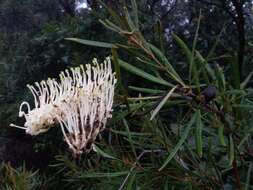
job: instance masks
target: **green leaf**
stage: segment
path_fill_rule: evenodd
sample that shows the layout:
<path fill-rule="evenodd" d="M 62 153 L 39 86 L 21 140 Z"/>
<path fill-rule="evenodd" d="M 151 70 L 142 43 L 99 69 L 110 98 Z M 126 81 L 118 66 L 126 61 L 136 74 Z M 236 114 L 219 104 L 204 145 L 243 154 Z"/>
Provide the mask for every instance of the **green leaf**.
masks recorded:
<path fill-rule="evenodd" d="M 138 13 L 138 9 L 137 5 L 136 0 L 131 0 L 131 2 L 134 18 L 134 23 L 137 29 L 138 27 L 139 29 L 138 25 L 139 27 Z"/>
<path fill-rule="evenodd" d="M 112 58 L 114 59 L 112 59 L 115 66 L 116 76 L 116 77 L 118 81 L 118 82 L 122 83 L 121 79 L 121 75 L 120 68 L 118 61 L 118 54 L 116 48 L 112 48 Z"/>
<path fill-rule="evenodd" d="M 136 27 L 134 23 L 131 18 L 127 8 L 124 6 L 123 9 L 125 14 L 125 18 L 129 27 L 131 31 L 136 31 L 137 28 Z"/>
<path fill-rule="evenodd" d="M 200 13 L 198 18 L 197 27 L 194 38 L 192 50 L 191 54 L 191 58 L 189 68 L 189 80 L 191 84 L 192 78 L 193 80 L 197 86 L 199 93 L 200 91 L 200 86 L 198 70 L 196 62 L 194 60 L 194 55 L 196 47 L 199 31 L 201 18 L 201 11 L 200 9 Z"/>
<path fill-rule="evenodd" d="M 249 163 L 249 167 L 247 173 L 246 183 L 245 186 L 245 190 L 248 190 L 249 188 L 250 183 L 251 179 L 251 175 L 253 164 L 251 163 L 253 162 Z"/>
<path fill-rule="evenodd" d="M 253 105 L 245 104 L 236 104 L 232 106 L 235 108 L 249 109 L 252 110 L 253 109 Z"/>
<path fill-rule="evenodd" d="M 192 125 L 195 123 L 197 115 L 196 111 L 195 113 L 192 117 L 185 130 L 182 135 L 182 136 L 178 142 L 175 147 L 171 152 L 167 158 L 164 163 L 159 169 L 159 171 L 163 170 L 166 166 L 172 159 L 176 154 L 183 144 L 187 138 L 191 129 Z"/>
<path fill-rule="evenodd" d="M 150 119 L 151 120 L 154 118 L 163 106 L 171 96 L 174 91 L 177 87 L 178 86 L 174 86 L 162 100 L 153 112 Z"/>
<path fill-rule="evenodd" d="M 190 64 L 191 60 L 192 54 L 191 50 L 190 50 L 183 40 L 174 33 L 172 33 L 172 36 L 176 43 L 182 50 L 186 57 L 188 64 Z"/>
<path fill-rule="evenodd" d="M 168 70 L 168 72 L 171 78 L 176 81 L 180 83 L 181 85 L 185 86 L 184 82 L 183 81 L 178 74 L 174 69 L 172 65 L 169 62 L 162 52 L 156 47 L 153 45 L 149 43 L 148 44 L 153 53 L 155 53 L 156 56 L 161 62 Z"/>
<path fill-rule="evenodd" d="M 196 50 L 195 51 L 198 35 L 200 22 L 201 14 L 201 12 L 198 21 L 198 23 L 196 31 L 194 38 L 194 40 L 192 50 L 190 50 L 190 49 L 182 39 L 175 34 L 174 33 L 172 34 L 173 38 L 178 46 L 182 49 L 182 51 L 185 55 L 188 63 L 189 65 L 189 80 L 191 83 L 192 78 L 194 79 L 195 83 L 197 86 L 198 91 L 200 91 L 200 85 L 197 66 L 195 62 L 194 61 L 194 54 Z"/>
<path fill-rule="evenodd" d="M 208 75 L 213 81 L 215 78 L 215 73 L 211 66 L 208 64 L 207 60 L 204 59 L 202 55 L 201 55 L 199 51 L 196 50 L 196 57 L 197 61 L 201 63 L 204 67 L 205 73 L 203 73 L 204 77 L 208 77 L 204 75 Z M 208 81 L 209 83 L 209 80 Z"/>
<path fill-rule="evenodd" d="M 234 160 L 234 144 L 233 139 L 231 134 L 229 137 L 229 165 L 231 166 Z"/>
<path fill-rule="evenodd" d="M 131 106 L 131 110 L 129 111 L 130 110 L 124 111 L 119 112 L 121 113 L 115 114 L 114 115 L 112 119 L 111 118 L 109 122 L 111 123 L 109 124 L 115 124 L 124 118 L 131 113 L 138 110 L 147 104 L 145 103 L 137 103 L 139 104 L 134 104 L 136 105 Z"/>
<path fill-rule="evenodd" d="M 217 64 L 215 66 L 215 74 L 217 82 L 217 85 L 220 91 L 225 91 L 226 87 L 226 83 L 224 74 L 221 67 Z"/>
<path fill-rule="evenodd" d="M 244 89 L 250 81 L 253 75 L 253 71 L 250 72 L 250 73 L 241 84 L 240 87 L 241 85 L 241 89 Z"/>
<path fill-rule="evenodd" d="M 122 29 L 110 21 L 106 19 L 105 20 L 101 20 L 100 18 L 99 22 L 103 25 L 106 26 L 104 27 L 115 32 L 119 33 L 123 31 Z"/>
<path fill-rule="evenodd" d="M 112 156 L 105 152 L 97 146 L 98 145 L 93 144 L 93 147 L 95 151 L 96 152 L 100 155 L 105 158 L 107 158 L 115 160 L 121 160 L 117 158 Z"/>
<path fill-rule="evenodd" d="M 132 90 L 145 93 L 154 94 L 164 93 L 166 91 L 162 90 L 157 90 L 159 89 L 155 90 L 157 89 L 144 88 L 132 86 L 127 87 Z"/>
<path fill-rule="evenodd" d="M 112 60 L 114 64 L 114 68 L 116 73 L 117 82 L 116 86 L 117 85 L 118 88 L 118 85 L 120 90 L 127 98 L 128 94 L 128 93 L 123 84 L 121 75 L 120 66 L 118 62 L 118 56 L 117 49 L 118 48 L 114 47 L 111 49 L 112 55 Z"/>
<path fill-rule="evenodd" d="M 154 67 L 156 70 L 157 72 L 159 70 L 164 71 L 167 69 L 163 67 L 154 63 L 152 60 L 146 60 L 147 57 L 144 58 L 146 59 L 144 59 L 140 57 L 136 57 L 136 59 L 142 63 L 146 64 L 148 66 Z M 131 52 L 135 51 L 137 50 L 134 50 Z M 131 51 L 130 49 L 129 54 Z M 133 54 L 134 53 L 130 54 L 133 55 Z"/>
<path fill-rule="evenodd" d="M 203 125 L 201 119 L 201 114 L 200 110 L 197 110 L 196 123 L 197 124 L 196 127 L 195 135 L 196 143 L 196 149 L 199 156 L 202 157 L 203 153 L 203 148 L 202 135 L 202 131 Z"/>
<path fill-rule="evenodd" d="M 130 179 L 127 181 L 129 181 L 127 185 L 126 190 L 132 190 L 137 188 L 134 188 L 134 184 L 136 176 L 136 172 L 132 172 Z"/>
<path fill-rule="evenodd" d="M 135 149 L 131 134 L 129 128 L 127 121 L 124 119 L 123 118 L 123 123 L 126 128 L 128 140 L 130 143 L 132 151 L 134 154 L 137 159 L 136 149 L 135 151 Z"/>
<path fill-rule="evenodd" d="M 227 146 L 226 143 L 225 138 L 223 133 L 224 131 L 224 127 L 222 123 L 220 123 L 220 125 L 218 129 L 218 134 L 219 140 L 222 146 Z"/>
<path fill-rule="evenodd" d="M 244 90 L 233 89 L 229 90 L 228 90 L 224 92 L 225 94 L 230 95 L 242 96 L 246 96 L 247 94 L 248 93 Z"/>
<path fill-rule="evenodd" d="M 174 86 L 174 85 L 162 79 L 156 77 L 134 66 L 129 64 L 126 62 L 122 60 L 118 59 L 118 61 L 121 67 L 130 72 L 131 72 L 131 73 L 146 79 L 152 82 L 160 84 L 167 86 L 172 86 L 170 87 Z"/>
<path fill-rule="evenodd" d="M 101 173 L 97 172 L 99 173 L 93 172 L 87 172 L 79 176 L 79 178 L 102 178 L 109 177 L 107 178 L 116 177 L 124 176 L 130 172 L 128 171 L 122 171 L 120 172 L 105 173 Z"/>
<path fill-rule="evenodd" d="M 248 138 L 251 136 L 250 133 L 250 132 L 246 134 L 245 135 L 242 139 L 238 146 L 239 151 L 240 150 L 242 146 L 246 141 L 247 143 Z"/>
<path fill-rule="evenodd" d="M 104 42 L 95 41 L 82 39 L 76 38 L 64 38 L 67 40 L 75 42 L 86 45 L 91 46 L 106 48 L 112 48 L 113 46 L 113 44 Z"/>
<path fill-rule="evenodd" d="M 158 36 L 160 47 L 160 49 L 163 54 L 165 53 L 164 46 L 164 37 L 163 30 L 164 32 L 163 26 L 161 20 L 158 20 L 155 26 L 156 37 L 157 36 Z"/>
<path fill-rule="evenodd" d="M 119 134 L 124 136 L 128 136 L 130 134 L 132 136 L 140 136 L 138 137 L 146 136 L 150 136 L 153 134 L 151 133 L 146 133 L 140 132 L 142 133 L 134 132 L 130 132 L 120 131 L 112 129 L 110 129 L 110 131 L 116 134 Z"/>
<path fill-rule="evenodd" d="M 110 7 L 105 4 L 102 0 L 97 0 L 100 4 L 106 8 L 112 17 L 114 22 L 120 26 L 121 27 L 125 27 L 126 29 L 126 26 L 122 25 L 125 23 L 123 22 L 122 21 L 122 20 L 120 16 Z"/>
<path fill-rule="evenodd" d="M 221 30 L 220 32 L 216 37 L 215 41 L 210 50 L 208 53 L 207 58 L 206 56 L 207 63 L 213 55 L 215 51 L 217 46 L 221 40 L 222 35 L 224 32 L 226 28 L 225 25 L 224 25 Z"/>

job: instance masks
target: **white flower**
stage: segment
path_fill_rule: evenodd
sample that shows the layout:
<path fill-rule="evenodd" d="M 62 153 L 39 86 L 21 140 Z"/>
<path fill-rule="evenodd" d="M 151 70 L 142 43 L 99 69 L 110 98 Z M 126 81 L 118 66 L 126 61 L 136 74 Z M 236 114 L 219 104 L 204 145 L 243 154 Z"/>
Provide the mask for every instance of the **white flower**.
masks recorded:
<path fill-rule="evenodd" d="M 115 75 L 112 71 L 110 58 L 108 57 L 102 64 L 98 64 L 97 59 L 93 60 L 93 66 L 87 64 L 85 70 L 83 66 L 72 68 L 61 73 L 59 82 L 55 79 L 50 79 L 37 83 L 33 86 L 27 85 L 34 97 L 35 107 L 32 111 L 28 102 L 23 102 L 20 106 L 19 117 L 25 116 L 26 121 L 23 128 L 12 124 L 10 125 L 12 126 L 25 129 L 27 134 L 36 135 L 46 131 L 54 124 L 59 123 L 61 127 L 65 140 L 75 155 L 81 154 L 83 150 L 87 150 L 88 146 L 94 141 L 98 133 L 105 128 L 107 119 L 111 117 L 114 93 L 114 89 L 116 82 Z M 23 109 L 25 105 L 27 108 L 27 114 Z"/>

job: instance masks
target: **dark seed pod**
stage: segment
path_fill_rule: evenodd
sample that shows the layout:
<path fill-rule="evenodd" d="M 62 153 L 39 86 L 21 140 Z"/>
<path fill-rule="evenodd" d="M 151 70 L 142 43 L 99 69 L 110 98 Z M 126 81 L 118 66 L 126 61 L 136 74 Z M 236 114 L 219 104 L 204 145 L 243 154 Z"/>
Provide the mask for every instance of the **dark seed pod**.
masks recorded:
<path fill-rule="evenodd" d="M 217 91 L 216 87 L 212 86 L 208 86 L 202 93 L 203 97 L 204 95 L 205 101 L 206 103 L 210 102 L 212 100 L 216 97 L 217 93 Z"/>

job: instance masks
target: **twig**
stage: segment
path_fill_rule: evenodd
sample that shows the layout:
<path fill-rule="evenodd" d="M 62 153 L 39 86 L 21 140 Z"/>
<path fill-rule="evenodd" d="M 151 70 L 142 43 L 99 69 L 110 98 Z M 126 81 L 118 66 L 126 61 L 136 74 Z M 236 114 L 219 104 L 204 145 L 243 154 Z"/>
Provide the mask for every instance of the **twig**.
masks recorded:
<path fill-rule="evenodd" d="M 235 177 L 236 181 L 236 183 L 238 190 L 241 190 L 241 184 L 239 175 L 238 170 L 238 169 L 237 165 L 236 160 L 233 160 L 232 164 Z"/>

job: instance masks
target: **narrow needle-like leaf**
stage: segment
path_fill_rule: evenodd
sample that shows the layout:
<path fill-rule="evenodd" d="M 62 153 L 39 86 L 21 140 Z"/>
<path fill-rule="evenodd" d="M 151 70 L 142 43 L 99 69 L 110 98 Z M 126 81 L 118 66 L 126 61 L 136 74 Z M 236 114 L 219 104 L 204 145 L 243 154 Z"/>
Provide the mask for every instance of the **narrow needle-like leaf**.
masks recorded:
<path fill-rule="evenodd" d="M 183 134 L 182 135 L 181 139 L 180 139 L 175 147 L 171 152 L 164 163 L 161 167 L 160 169 L 159 167 L 159 171 L 163 170 L 166 166 L 172 159 L 176 154 L 183 144 L 188 136 L 189 133 L 193 124 L 194 124 L 196 120 L 196 114 L 197 116 L 196 112 L 192 117 L 185 130 Z"/>
<path fill-rule="evenodd" d="M 153 112 L 150 119 L 151 120 L 155 117 L 162 107 L 167 101 L 171 96 L 174 91 L 177 87 L 178 86 L 174 86 L 169 92 L 162 100 Z"/>

